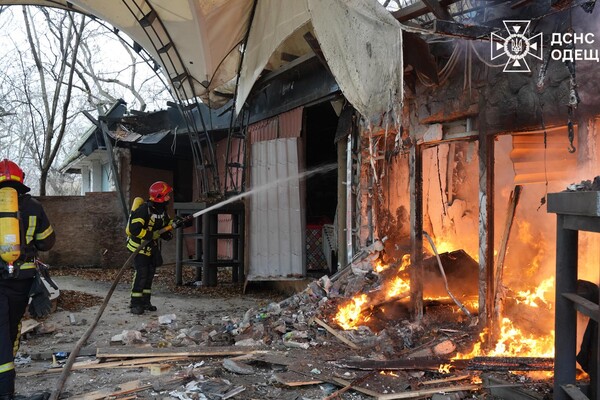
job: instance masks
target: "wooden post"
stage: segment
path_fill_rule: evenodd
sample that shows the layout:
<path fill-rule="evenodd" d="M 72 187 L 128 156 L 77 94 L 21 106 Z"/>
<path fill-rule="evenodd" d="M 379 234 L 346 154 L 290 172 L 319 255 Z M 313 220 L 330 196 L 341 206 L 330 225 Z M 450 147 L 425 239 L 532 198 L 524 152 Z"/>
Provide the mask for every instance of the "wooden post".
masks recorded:
<path fill-rule="evenodd" d="M 410 217 L 411 261 L 412 267 L 410 271 L 411 289 L 411 301 L 413 309 L 413 315 L 416 320 L 421 320 L 423 316 L 423 269 L 422 265 L 423 255 L 423 201 L 422 178 L 422 148 L 415 143 L 410 147 L 409 163 L 410 211 Z"/>
<path fill-rule="evenodd" d="M 340 270 L 346 267 L 348 263 L 348 256 L 346 242 L 346 218 L 347 204 L 346 187 L 349 182 L 345 182 L 347 177 L 347 148 L 348 138 L 342 138 L 337 143 L 337 160 L 338 164 L 337 179 L 337 260 Z M 332 265 L 332 272 L 336 272 L 336 267 Z"/>
<path fill-rule="evenodd" d="M 493 222 L 494 200 L 494 144 L 495 136 L 486 134 L 482 129 L 479 134 L 479 250 L 479 317 L 481 326 L 489 328 L 493 319 L 494 271 L 493 261 L 494 227 Z"/>
<path fill-rule="evenodd" d="M 502 282 L 504 261 L 506 254 L 508 241 L 510 236 L 511 229 L 513 224 L 516 210 L 522 189 L 522 185 L 516 185 L 510 195 L 503 235 L 501 241 L 496 264 L 495 283 L 493 288 L 494 298 L 494 309 L 492 325 L 496 327 L 500 317 L 501 312 L 500 308 L 501 306 L 502 292 L 501 288 Z M 492 335 L 496 335 L 498 332 L 491 331 Z"/>

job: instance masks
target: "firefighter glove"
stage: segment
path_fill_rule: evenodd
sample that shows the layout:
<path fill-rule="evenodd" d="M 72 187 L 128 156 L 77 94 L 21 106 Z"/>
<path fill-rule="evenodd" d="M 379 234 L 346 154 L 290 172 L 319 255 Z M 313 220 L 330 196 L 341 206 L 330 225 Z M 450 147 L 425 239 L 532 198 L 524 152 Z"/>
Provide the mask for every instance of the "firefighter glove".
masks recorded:
<path fill-rule="evenodd" d="M 159 231 L 147 231 L 144 237 L 142 238 L 145 240 L 151 241 L 152 240 L 156 240 L 160 238 L 161 236 Z"/>
<path fill-rule="evenodd" d="M 192 219 L 189 217 L 187 217 L 175 216 L 172 223 L 171 224 L 173 228 L 174 229 L 178 229 L 178 228 L 191 226 Z"/>
<path fill-rule="evenodd" d="M 28 310 L 30 315 L 34 318 L 41 318 L 47 316 L 51 311 L 52 306 L 50 299 L 50 294 L 46 287 L 39 276 L 40 275 L 36 275 L 29 294 L 30 294 L 31 300 Z"/>
<path fill-rule="evenodd" d="M 173 234 L 171 230 L 164 232 L 160 237 L 164 240 L 168 241 L 172 239 L 173 238 Z"/>

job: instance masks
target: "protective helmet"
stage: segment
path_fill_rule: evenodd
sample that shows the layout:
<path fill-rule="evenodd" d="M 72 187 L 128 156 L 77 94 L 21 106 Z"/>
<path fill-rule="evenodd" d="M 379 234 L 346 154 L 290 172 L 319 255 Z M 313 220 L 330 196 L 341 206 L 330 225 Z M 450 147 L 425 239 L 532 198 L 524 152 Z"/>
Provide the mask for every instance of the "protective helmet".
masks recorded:
<path fill-rule="evenodd" d="M 149 200 L 158 203 L 163 203 L 169 201 L 171 197 L 173 188 L 163 181 L 157 181 L 150 186 L 149 191 Z"/>
<path fill-rule="evenodd" d="M 18 192 L 23 193 L 27 192 L 31 189 L 24 184 L 24 173 L 22 169 L 15 163 L 7 159 L 3 159 L 0 163 L 0 186 L 7 186 L 15 188 Z"/>

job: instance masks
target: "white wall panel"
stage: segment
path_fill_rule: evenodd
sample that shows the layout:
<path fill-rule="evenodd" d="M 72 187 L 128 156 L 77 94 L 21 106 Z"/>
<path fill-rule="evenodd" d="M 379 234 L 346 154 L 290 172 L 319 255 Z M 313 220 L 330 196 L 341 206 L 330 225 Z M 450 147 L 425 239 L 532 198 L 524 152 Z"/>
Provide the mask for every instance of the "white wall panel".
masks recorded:
<path fill-rule="evenodd" d="M 286 138 L 257 142 L 251 145 L 251 190 L 267 185 L 266 190 L 259 190 L 250 197 L 250 227 L 249 246 L 250 250 L 248 280 L 281 280 L 299 278 L 305 276 L 304 247 L 305 236 L 300 197 L 300 183 L 298 177 L 298 138 Z"/>

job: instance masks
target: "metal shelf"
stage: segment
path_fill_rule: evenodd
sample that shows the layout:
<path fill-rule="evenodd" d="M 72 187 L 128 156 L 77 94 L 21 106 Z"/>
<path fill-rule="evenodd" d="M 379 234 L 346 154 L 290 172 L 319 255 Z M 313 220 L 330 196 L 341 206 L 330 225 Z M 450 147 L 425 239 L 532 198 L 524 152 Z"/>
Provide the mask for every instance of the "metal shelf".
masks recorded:
<path fill-rule="evenodd" d="M 580 312 L 598 322 L 599 305 L 577 295 L 578 263 L 578 231 L 586 231 L 600 233 L 600 192 L 589 191 L 587 192 L 565 192 L 548 194 L 548 213 L 557 213 L 556 263 L 555 342 L 554 383 L 554 400 L 583 399 L 587 397 L 576 387 L 577 323 L 577 312 Z M 590 399 L 595 400 L 600 400 L 600 372 L 598 367 L 600 363 L 600 338 L 596 337 L 592 352 L 595 362 L 590 373 Z"/>
<path fill-rule="evenodd" d="M 183 266 L 189 266 L 194 267 L 196 273 L 195 277 L 197 281 L 202 280 L 203 286 L 217 286 L 217 269 L 223 267 L 232 267 L 232 282 L 239 282 L 244 280 L 244 206 L 242 202 L 228 204 L 217 209 L 205 213 L 194 219 L 193 226 L 186 231 L 179 228 L 176 233 L 176 285 L 183 285 Z M 174 203 L 174 209 L 178 216 L 192 215 L 208 207 L 207 203 Z M 217 259 L 218 240 L 232 240 L 232 259 Z M 218 232 L 219 226 L 218 215 L 231 214 L 231 232 L 223 233 Z M 183 259 L 183 250 L 184 242 L 192 239 L 194 250 L 193 259 Z"/>

